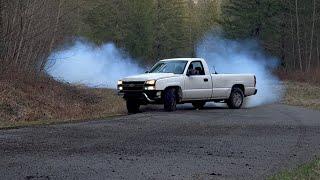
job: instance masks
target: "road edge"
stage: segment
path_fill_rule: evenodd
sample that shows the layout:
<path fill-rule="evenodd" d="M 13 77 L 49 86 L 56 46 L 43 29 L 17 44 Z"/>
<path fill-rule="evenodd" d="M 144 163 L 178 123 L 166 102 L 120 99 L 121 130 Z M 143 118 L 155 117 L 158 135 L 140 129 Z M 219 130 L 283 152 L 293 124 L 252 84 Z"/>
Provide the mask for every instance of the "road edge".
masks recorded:
<path fill-rule="evenodd" d="M 18 129 L 34 127 L 38 127 L 55 125 L 70 124 L 74 124 L 88 122 L 102 121 L 109 120 L 113 118 L 119 117 L 126 116 L 126 114 L 111 114 L 113 115 L 108 115 L 101 117 L 92 118 L 82 119 L 74 119 L 56 120 L 46 120 L 28 121 L 18 122 L 10 124 L 10 123 L 2 125 L 0 125 L 0 131 L 7 130 Z"/>

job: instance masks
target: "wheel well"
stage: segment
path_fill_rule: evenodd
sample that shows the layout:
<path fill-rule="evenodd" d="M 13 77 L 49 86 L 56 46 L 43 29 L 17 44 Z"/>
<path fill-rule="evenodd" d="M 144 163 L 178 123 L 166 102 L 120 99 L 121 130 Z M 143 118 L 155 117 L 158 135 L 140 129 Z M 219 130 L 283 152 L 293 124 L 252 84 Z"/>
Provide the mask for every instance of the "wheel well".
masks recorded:
<path fill-rule="evenodd" d="M 182 93 L 182 88 L 179 86 L 168 86 L 170 87 L 166 87 L 164 91 L 164 92 L 168 89 L 172 88 L 176 89 L 177 97 L 177 101 L 180 102 L 182 101 L 183 94 Z"/>
<path fill-rule="evenodd" d="M 245 89 L 243 84 L 237 84 L 233 85 L 232 89 L 237 88 L 241 89 L 243 92 L 244 93 L 245 93 Z"/>

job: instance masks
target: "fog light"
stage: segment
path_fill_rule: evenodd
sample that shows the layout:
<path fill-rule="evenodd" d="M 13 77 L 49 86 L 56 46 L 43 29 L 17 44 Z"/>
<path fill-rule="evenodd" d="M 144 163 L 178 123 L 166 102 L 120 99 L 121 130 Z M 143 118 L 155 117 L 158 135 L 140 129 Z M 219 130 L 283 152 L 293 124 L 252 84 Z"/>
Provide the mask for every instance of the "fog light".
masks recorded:
<path fill-rule="evenodd" d="M 123 87 L 120 86 L 118 89 L 121 91 L 123 90 Z"/>
<path fill-rule="evenodd" d="M 160 98 L 161 96 L 161 91 L 160 91 L 156 93 L 156 96 Z"/>
<path fill-rule="evenodd" d="M 146 89 L 144 90 L 155 90 L 155 86 L 148 86 L 144 88 Z"/>

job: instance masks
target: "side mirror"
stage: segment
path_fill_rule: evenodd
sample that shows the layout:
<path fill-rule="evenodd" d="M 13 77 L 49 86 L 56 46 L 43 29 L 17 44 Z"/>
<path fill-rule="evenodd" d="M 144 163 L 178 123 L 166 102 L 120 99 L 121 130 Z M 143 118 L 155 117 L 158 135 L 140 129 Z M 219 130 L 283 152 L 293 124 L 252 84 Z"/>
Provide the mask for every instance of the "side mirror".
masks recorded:
<path fill-rule="evenodd" d="M 214 74 L 218 74 L 216 70 L 215 66 L 213 66 Z"/>

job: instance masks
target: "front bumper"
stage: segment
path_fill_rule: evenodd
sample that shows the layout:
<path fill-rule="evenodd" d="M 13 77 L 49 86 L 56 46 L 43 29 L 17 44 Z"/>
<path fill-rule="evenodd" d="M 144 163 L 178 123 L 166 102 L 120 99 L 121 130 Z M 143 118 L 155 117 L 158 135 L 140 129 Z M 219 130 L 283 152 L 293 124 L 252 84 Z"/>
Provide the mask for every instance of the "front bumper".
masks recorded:
<path fill-rule="evenodd" d="M 161 102 L 162 98 L 162 91 L 141 91 L 135 92 L 129 91 L 131 92 L 125 91 L 120 91 L 119 90 L 118 95 L 123 97 L 123 98 L 127 100 L 128 99 L 134 99 L 143 103 L 156 103 Z"/>

